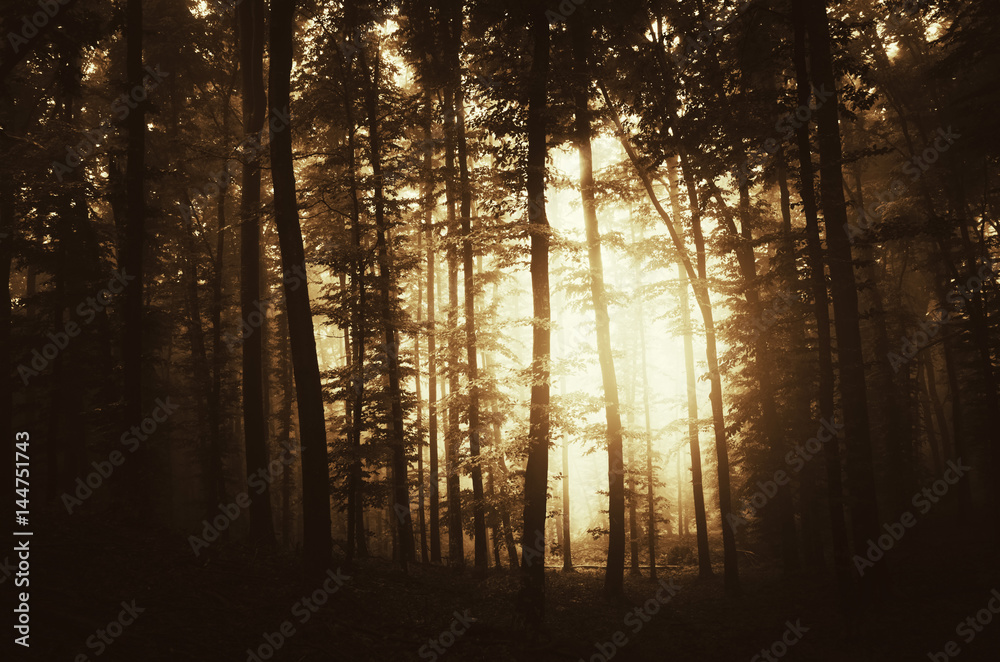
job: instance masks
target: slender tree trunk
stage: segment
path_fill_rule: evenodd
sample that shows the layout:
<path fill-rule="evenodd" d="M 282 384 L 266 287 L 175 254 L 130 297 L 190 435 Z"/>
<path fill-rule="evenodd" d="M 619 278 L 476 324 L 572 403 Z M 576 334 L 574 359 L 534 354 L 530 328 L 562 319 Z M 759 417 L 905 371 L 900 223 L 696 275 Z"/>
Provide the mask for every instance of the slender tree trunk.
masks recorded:
<path fill-rule="evenodd" d="M 818 208 L 814 187 L 814 174 L 808 124 L 803 124 L 796 128 L 796 145 L 799 159 L 800 193 L 806 223 L 807 251 L 817 328 L 818 374 L 818 401 L 821 417 L 832 423 L 834 415 L 834 377 L 830 318 L 825 266 L 818 221 Z M 845 517 L 840 444 L 840 436 L 834 436 L 824 444 L 823 452 L 827 478 L 828 504 L 831 526 L 834 563 L 841 611 L 846 613 L 850 597 L 852 578 L 849 562 L 849 542 Z M 802 106 L 808 107 L 811 87 L 809 79 L 806 55 L 805 27 L 801 18 L 801 3 L 797 0 L 792 3 L 794 35 L 793 55 L 796 72 L 797 99 Z"/>
<path fill-rule="evenodd" d="M 388 382 L 389 413 L 391 422 L 392 474 L 392 509 L 395 515 L 399 554 L 395 561 L 404 569 L 414 557 L 412 517 L 409 506 L 406 451 L 400 380 L 399 350 L 396 335 L 394 295 L 394 278 L 388 246 L 389 229 L 385 217 L 385 204 L 381 152 L 382 145 L 378 112 L 379 108 L 380 52 L 376 49 L 374 62 L 369 67 L 364 48 L 358 52 L 360 63 L 366 75 L 366 106 L 368 118 L 370 161 L 375 183 L 374 197 L 375 203 L 376 253 L 379 269 L 379 294 L 383 317 L 382 321 Z"/>
<path fill-rule="evenodd" d="M 448 408 L 448 428 L 445 438 L 447 465 L 448 526 L 449 532 L 449 565 L 456 568 L 465 568 L 460 487 L 459 460 L 461 443 L 460 430 L 460 409 L 454 400 L 459 390 L 459 346 L 457 342 L 458 281 L 457 238 L 460 231 L 456 215 L 455 153 L 456 149 L 455 102 L 454 91 L 449 88 L 444 92 L 446 171 L 446 199 L 448 230 L 446 253 L 448 273 L 448 304 L 447 317 L 449 337 L 448 342 L 448 387 L 451 398 Z"/>
<path fill-rule="evenodd" d="M 692 482 L 700 578 L 705 579 L 713 575 L 708 543 L 707 520 L 703 484 L 698 423 L 698 408 L 693 343 L 693 332 L 688 301 L 689 279 L 682 263 L 678 262 L 679 299 L 685 360 L 689 445 L 691 460 Z M 669 181 L 670 187 L 669 193 L 674 217 L 679 219 L 681 212 L 678 179 L 677 163 L 675 159 L 671 161 Z M 680 503 L 681 495 L 679 490 L 678 513 L 682 512 Z M 681 534 L 680 524 L 677 535 Z"/>
<path fill-rule="evenodd" d="M 280 365 L 280 379 L 282 394 L 281 406 L 278 411 L 279 425 L 279 441 L 284 448 L 291 444 L 293 427 L 293 404 L 294 382 L 292 362 L 290 353 L 286 350 L 278 353 L 277 359 Z M 294 477 L 294 464 L 286 467 L 281 476 L 281 540 L 285 549 L 293 549 L 294 525 L 295 519 L 293 505 Z M 277 320 L 279 338 L 288 337 L 289 333 L 287 312 Z"/>
<path fill-rule="evenodd" d="M 550 356 L 551 350 L 549 272 L 549 226 L 545 206 L 545 168 L 547 152 L 547 131 L 546 120 L 550 48 L 549 24 L 545 12 L 545 3 L 536 3 L 529 11 L 532 60 L 527 82 L 528 96 L 527 135 L 528 141 L 527 175 L 528 227 L 531 248 L 530 266 L 533 306 L 532 381 L 530 405 L 528 451 L 525 475 L 521 572 L 521 585 L 516 608 L 526 627 L 535 630 L 543 625 L 545 613 L 544 568 L 544 529 L 545 525 L 548 469 L 548 446 L 550 439 Z"/>
<path fill-rule="evenodd" d="M 363 474 L 361 437 L 365 428 L 364 416 L 366 349 L 367 331 L 363 313 L 367 305 L 367 290 L 365 282 L 367 249 L 363 245 L 357 173 L 357 147 L 355 138 L 357 128 L 354 115 L 354 103 L 351 92 L 354 87 L 353 59 L 344 58 L 342 72 L 346 82 L 343 86 L 343 103 L 347 127 L 347 148 L 351 227 L 350 231 L 352 251 L 351 268 L 352 307 L 351 311 L 350 332 L 352 337 L 351 386 L 348 397 L 351 409 L 349 486 L 347 502 L 348 522 L 346 562 L 350 566 L 356 553 L 361 558 L 367 558 L 368 553 L 364 506 L 365 483 Z M 356 34 L 351 4 L 347 4 L 347 33 Z"/>
<path fill-rule="evenodd" d="M 656 546 L 657 532 L 655 506 L 655 485 L 653 463 L 651 416 L 648 375 L 647 370 L 647 357 L 641 289 L 642 285 L 638 271 L 636 275 L 638 281 L 636 290 L 640 292 L 638 308 L 638 317 L 641 373 L 643 396 L 646 454 L 648 551 L 650 562 L 650 579 L 655 581 L 657 577 L 656 558 Z M 678 502 L 678 514 L 680 506 Z M 686 286 L 684 290 L 686 296 Z"/>
<path fill-rule="evenodd" d="M 435 315 L 435 266 L 436 234 L 433 227 L 433 210 L 435 203 L 434 188 L 433 151 L 428 143 L 428 147 L 424 153 L 425 184 L 424 193 L 425 198 L 424 221 L 427 237 L 427 251 L 426 255 L 428 314 L 427 326 L 428 332 L 428 422 L 430 465 L 430 558 L 432 563 L 441 563 L 439 469 L 437 387 L 437 361 Z M 431 141 L 430 107 L 431 103 L 430 95 L 425 92 L 425 102 L 428 106 L 424 129 L 424 141 Z"/>
<path fill-rule="evenodd" d="M 331 523 L 325 413 L 309 296 L 304 248 L 297 207 L 292 145 L 291 126 L 273 129 L 270 145 L 274 194 L 274 212 L 280 247 L 287 314 L 302 446 L 303 556 L 305 571 L 310 574 L 323 574 L 331 560 Z M 290 117 L 290 76 L 293 53 L 295 3 L 291 0 L 286 3 L 273 3 L 270 25 L 270 96 L 274 111 L 270 125 L 277 127 L 281 117 Z"/>
<path fill-rule="evenodd" d="M 260 159 L 256 149 L 265 120 L 265 93 L 262 79 L 265 13 L 264 0 L 247 0 L 238 8 L 240 32 L 241 66 L 243 89 L 243 120 L 245 136 L 253 153 L 252 159 L 243 165 L 241 193 L 241 319 L 246 324 L 256 315 L 263 318 L 260 299 L 260 194 L 261 176 Z M 247 477 L 268 466 L 270 460 L 267 447 L 264 408 L 263 353 L 262 334 L 252 327 L 248 333 L 244 332 L 242 356 L 243 414 Z M 260 544 L 273 545 L 274 539 L 269 484 L 251 501 L 250 509 L 251 537 Z"/>
<path fill-rule="evenodd" d="M 209 461 L 212 475 L 212 491 L 210 495 L 213 503 L 227 503 L 225 477 L 223 466 L 222 396 L 222 376 L 226 359 L 222 335 L 223 287 L 225 268 L 226 226 L 227 221 L 226 202 L 228 186 L 219 191 L 216 213 L 217 226 L 214 271 L 212 277 L 212 383 L 209 403 L 210 451 Z M 226 94 L 223 115 L 223 141 L 228 145 L 230 120 L 230 95 Z"/>
<path fill-rule="evenodd" d="M 143 255 L 145 243 L 145 163 L 146 103 L 139 103 L 126 117 L 127 143 L 126 189 L 127 218 L 121 268 L 124 273 L 133 279 L 125 289 L 123 310 L 124 326 L 122 346 L 124 368 L 125 428 L 140 424 L 143 418 L 143 371 L 142 367 L 143 347 L 143 292 L 144 288 Z M 143 85 L 143 0 L 126 0 L 126 66 L 128 82 L 132 90 Z M 151 465 L 148 445 L 140 445 L 130 463 L 131 495 L 129 517 L 136 521 L 148 521 L 152 498 L 150 478 Z"/>
<path fill-rule="evenodd" d="M 457 154 L 459 162 L 459 187 L 460 191 L 465 310 L 466 346 L 468 368 L 469 396 L 468 414 L 472 480 L 473 486 L 474 548 L 474 563 L 477 574 L 484 575 L 488 567 L 488 553 L 487 548 L 482 470 L 480 455 L 480 396 L 475 313 L 475 299 L 476 289 L 473 261 L 471 214 L 472 193 L 470 184 L 465 130 L 464 91 L 459 72 L 455 95 L 457 142 Z M 457 15 L 453 20 L 452 29 L 460 42 L 462 21 L 461 2 L 457 2 Z"/>
<path fill-rule="evenodd" d="M 601 369 L 607 431 L 610 533 L 604 587 L 606 595 L 614 596 L 622 593 L 625 555 L 625 488 L 623 458 L 623 439 L 619 397 L 611 344 L 609 314 L 604 282 L 599 226 L 596 208 L 591 141 L 592 130 L 589 103 L 590 76 L 587 60 L 589 49 L 589 26 L 580 18 L 584 11 L 583 7 L 571 16 L 571 31 L 573 39 L 574 63 L 578 78 L 574 91 L 576 140 L 580 166 L 580 186 L 586 233 L 590 274 L 590 287 L 595 313 L 599 361 Z"/>
<path fill-rule="evenodd" d="M 419 432 L 419 438 L 417 451 L 418 471 L 418 520 L 420 543 L 420 563 L 427 563 L 428 559 L 425 508 L 424 471 L 424 448 L 422 432 L 423 426 L 423 409 L 421 377 L 420 344 L 420 333 L 414 336 L 414 359 L 417 412 L 417 428 Z M 418 299 L 416 323 L 418 328 L 422 325 L 422 316 L 423 290 L 418 277 L 417 295 Z M 423 230 L 418 228 L 417 233 L 417 255 L 421 255 Z"/>
<path fill-rule="evenodd" d="M 572 555 L 572 547 L 570 523 L 570 491 L 569 484 L 570 478 L 568 444 L 567 436 L 563 435 L 561 440 L 562 486 L 561 518 L 562 538 L 563 572 L 573 572 Z"/>
<path fill-rule="evenodd" d="M 515 540 L 510 519 L 510 513 L 507 507 L 509 493 L 506 488 L 509 478 L 509 474 L 500 445 L 501 445 L 501 435 L 500 414 L 497 401 L 499 398 L 495 397 L 490 400 L 492 423 L 492 443 L 497 450 L 497 459 L 502 481 L 499 491 L 501 500 L 504 505 L 500 510 L 500 518 L 503 531 L 504 541 L 508 554 L 510 569 L 517 569 L 519 565 Z M 489 354 L 484 354 L 484 369 L 489 371 L 492 363 L 489 359 Z M 494 298 L 496 295 L 497 284 L 494 280 Z"/>
<path fill-rule="evenodd" d="M 635 377 L 634 354 L 634 347 L 632 353 L 633 357 L 628 396 L 627 428 L 630 435 L 627 444 L 628 450 L 628 489 L 627 498 L 629 527 L 630 575 L 635 576 L 641 575 L 640 569 L 638 521 L 637 520 L 635 466 L 636 466 L 634 437 L 631 436 L 635 428 L 634 410 L 635 406 Z"/>

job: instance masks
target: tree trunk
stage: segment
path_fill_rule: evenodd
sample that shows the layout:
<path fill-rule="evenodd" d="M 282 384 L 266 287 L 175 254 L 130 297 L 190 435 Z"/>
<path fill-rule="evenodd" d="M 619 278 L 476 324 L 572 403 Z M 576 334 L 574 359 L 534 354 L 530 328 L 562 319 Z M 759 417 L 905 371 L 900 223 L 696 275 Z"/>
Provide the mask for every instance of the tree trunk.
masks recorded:
<path fill-rule="evenodd" d="M 433 210 L 436 199 L 434 195 L 433 152 L 428 143 L 428 147 L 424 153 L 424 167 L 425 173 L 424 194 L 425 198 L 424 223 L 427 234 L 427 250 L 426 254 L 428 315 L 427 325 L 428 335 L 428 422 L 430 465 L 430 559 L 432 563 L 441 563 L 439 469 L 437 387 L 437 361 L 435 315 L 435 266 L 436 234 L 433 227 Z M 431 141 L 430 95 L 425 92 L 425 102 L 428 106 L 424 129 L 424 141 Z"/>
<path fill-rule="evenodd" d="M 589 52 L 589 26 L 582 18 L 585 8 L 581 8 L 571 16 L 571 32 L 573 40 L 574 64 L 578 80 L 574 90 L 576 144 L 579 153 L 581 198 L 585 223 L 590 273 L 590 286 L 595 315 L 599 361 L 601 370 L 607 429 L 606 434 L 608 455 L 609 505 L 610 530 L 604 589 L 607 595 L 616 596 L 622 593 L 625 555 L 625 489 L 623 455 L 623 439 L 618 388 L 611 346 L 609 314 L 604 282 L 599 225 L 596 208 L 591 140 L 592 132 L 589 104 L 590 75 L 587 60 Z"/>
<path fill-rule="evenodd" d="M 254 146 L 258 144 L 265 119 L 265 94 L 262 77 L 265 9 L 263 0 L 245 0 L 239 10 L 244 136 L 253 154 L 251 160 L 243 165 L 241 197 L 241 320 L 246 325 L 256 316 L 263 322 L 264 316 L 260 300 L 260 193 L 261 177 L 260 158 Z M 242 349 L 243 420 L 247 477 L 267 467 L 270 460 L 267 447 L 264 408 L 263 355 L 262 334 L 251 326 L 248 331 L 244 326 Z M 274 540 L 269 483 L 252 501 L 249 508 L 251 537 L 259 543 L 273 546 Z"/>
<path fill-rule="evenodd" d="M 517 600 L 516 610 L 528 628 L 535 631 L 543 625 L 545 612 L 544 571 L 544 529 L 545 525 L 548 469 L 548 446 L 550 438 L 550 357 L 551 353 L 549 271 L 549 226 L 545 206 L 545 171 L 547 151 L 547 129 L 546 122 L 550 35 L 544 3 L 537 3 L 529 9 L 530 33 L 533 51 L 527 86 L 528 94 L 527 136 L 528 140 L 527 176 L 528 222 L 533 308 L 532 379 L 527 462 L 525 473 L 521 573 L 521 587 Z"/>
<path fill-rule="evenodd" d="M 420 342 L 420 333 L 414 336 L 414 360 L 417 414 L 417 427 L 419 438 L 417 450 L 418 474 L 418 519 L 420 546 L 420 563 L 427 563 L 428 558 L 425 511 L 424 466 L 424 447 L 422 434 L 423 424 L 423 409 L 421 377 Z M 417 294 L 418 300 L 416 322 L 418 329 L 422 324 L 422 318 L 423 290 L 418 277 Z M 417 228 L 417 255 L 421 255 L 423 230 L 422 229 Z"/>
<path fill-rule="evenodd" d="M 124 247 L 121 263 L 123 273 L 134 278 L 125 289 L 123 307 L 124 329 L 122 340 L 122 351 L 124 367 L 125 429 L 140 424 L 143 419 L 143 292 L 144 288 L 143 257 L 145 241 L 145 163 L 146 103 L 139 103 L 126 117 L 127 143 L 126 188 L 127 212 Z M 141 87 L 144 74 L 143 65 L 143 0 L 126 0 L 126 62 L 127 78 L 132 90 Z M 151 465 L 149 447 L 145 444 L 138 447 L 130 465 L 130 501 L 129 518 L 138 521 L 147 521 L 152 503 L 150 476 Z"/>
<path fill-rule="evenodd" d="M 561 505 L 562 515 L 561 519 L 562 537 L 563 572 L 573 572 L 572 555 L 572 547 L 570 523 L 570 493 L 569 484 L 570 476 L 569 465 L 568 438 L 564 434 L 561 441 L 562 483 L 562 500 Z"/>
<path fill-rule="evenodd" d="M 331 561 L 331 524 L 325 418 L 322 390 L 309 296 L 304 248 L 297 207 L 292 145 L 291 125 L 273 131 L 270 143 L 274 200 L 275 223 L 279 239 L 293 369 L 295 379 L 301 444 L 303 519 L 303 559 L 306 573 L 322 575 Z M 290 117 L 290 75 L 292 63 L 294 31 L 294 1 L 274 3 L 270 23 L 270 97 L 275 112 L 271 121 L 272 126 L 279 126 L 280 116 Z"/>
<path fill-rule="evenodd" d="M 385 217 L 385 203 L 381 151 L 382 147 L 378 112 L 379 108 L 380 50 L 374 49 L 375 60 L 370 66 L 367 62 L 366 49 L 358 50 L 359 60 L 366 77 L 366 107 L 368 118 L 370 161 L 375 183 L 374 189 L 376 237 L 376 255 L 379 268 L 379 294 L 383 318 L 384 350 L 388 380 L 389 413 L 391 422 L 392 510 L 395 516 L 399 554 L 395 560 L 403 570 L 414 557 L 414 548 L 412 518 L 409 506 L 407 466 L 400 379 L 399 350 L 396 335 L 394 294 L 394 278 L 388 246 L 389 227 Z"/>
<path fill-rule="evenodd" d="M 818 210 L 814 187 L 814 176 L 808 124 L 801 124 L 796 130 L 796 143 L 799 161 L 800 193 L 806 224 L 807 246 L 807 261 L 810 267 L 814 309 L 817 327 L 818 375 L 818 401 L 821 418 L 833 423 L 834 409 L 834 375 L 832 357 L 832 345 L 826 273 L 818 222 Z M 840 436 L 833 436 L 824 446 L 823 453 L 827 478 L 828 504 L 831 526 L 833 553 L 841 611 L 846 613 L 852 584 L 852 576 L 849 563 L 849 543 L 845 519 L 840 446 Z M 801 19 L 801 4 L 796 0 L 792 4 L 794 31 L 794 46 L 793 55 L 795 63 L 797 99 L 800 105 L 808 107 L 811 85 L 808 76 L 804 25 Z"/>
<path fill-rule="evenodd" d="M 682 263 L 678 261 L 679 299 L 685 359 L 689 445 L 691 460 L 692 482 L 700 578 L 705 579 L 713 575 L 708 544 L 707 519 L 704 495 L 698 423 L 698 408 L 693 343 L 693 332 L 688 301 L 689 280 Z M 677 165 L 676 159 L 672 159 L 669 172 L 669 192 L 674 218 L 680 218 L 681 210 L 680 206 Z M 682 513 L 680 501 L 678 507 L 679 517 Z M 676 532 L 681 535 L 680 521 Z"/>
<path fill-rule="evenodd" d="M 641 374 L 643 393 L 646 457 L 648 552 L 650 563 L 650 580 L 657 580 L 656 555 L 656 542 L 657 534 L 655 504 L 655 486 L 652 453 L 652 439 L 651 416 L 647 367 L 647 358 L 642 299 L 642 283 L 638 271 L 636 275 L 637 281 L 636 291 L 640 293 L 638 307 L 638 318 Z M 686 296 L 686 286 L 684 290 Z"/>
<path fill-rule="evenodd" d="M 838 97 L 831 53 L 831 45 L 825 0 L 796 0 L 795 4 L 804 3 L 802 18 L 808 35 L 810 73 L 819 89 L 825 89 L 833 96 L 816 109 L 820 163 L 820 193 L 830 261 L 831 291 L 835 313 L 841 397 L 847 445 L 847 465 L 851 496 L 851 521 L 855 554 L 864 557 L 869 542 L 881 534 L 874 479 L 868 410 L 868 401 L 858 311 L 858 298 L 849 237 L 843 187 L 841 138 L 838 121 Z M 883 559 L 861 577 L 863 592 L 869 596 L 888 579 L 887 564 Z"/>
<path fill-rule="evenodd" d="M 212 384 L 209 402 L 209 415 L 210 435 L 209 460 L 212 477 L 212 490 L 210 494 L 212 503 L 227 503 L 225 477 L 223 466 L 222 396 L 222 374 L 225 368 L 226 359 L 222 335 L 223 288 L 225 269 L 226 224 L 227 220 L 226 211 L 227 186 L 221 188 L 218 196 L 216 214 L 217 226 L 214 271 L 212 275 Z M 227 92 L 223 114 L 223 141 L 228 144 L 230 129 L 230 96 Z"/>
<path fill-rule="evenodd" d="M 452 29 L 455 52 L 454 61 L 456 68 L 455 106 L 457 141 L 457 154 L 459 162 L 459 187 L 460 191 L 465 309 L 466 347 L 468 367 L 469 400 L 468 409 L 471 473 L 473 488 L 474 548 L 474 563 L 477 574 L 485 575 L 488 565 L 482 470 L 480 455 L 480 397 L 475 314 L 475 278 L 473 268 L 473 251 L 471 233 L 471 204 L 472 194 L 469 177 L 464 108 L 465 98 L 458 59 L 458 51 L 462 35 L 462 1 L 454 2 L 456 15 L 452 17 Z"/>
<path fill-rule="evenodd" d="M 448 408 L 448 429 L 445 436 L 448 510 L 449 548 L 449 565 L 455 568 L 465 568 L 460 487 L 459 460 L 461 442 L 459 422 L 460 410 L 455 399 L 459 390 L 459 347 L 457 343 L 458 279 L 457 243 L 456 238 L 460 231 L 456 217 L 455 153 L 456 149 L 455 104 L 454 91 L 449 88 L 444 92 L 446 172 L 445 182 L 448 231 L 446 253 L 448 272 L 448 300 L 447 319 L 449 335 L 447 352 L 448 360 L 448 387 L 451 398 Z"/>

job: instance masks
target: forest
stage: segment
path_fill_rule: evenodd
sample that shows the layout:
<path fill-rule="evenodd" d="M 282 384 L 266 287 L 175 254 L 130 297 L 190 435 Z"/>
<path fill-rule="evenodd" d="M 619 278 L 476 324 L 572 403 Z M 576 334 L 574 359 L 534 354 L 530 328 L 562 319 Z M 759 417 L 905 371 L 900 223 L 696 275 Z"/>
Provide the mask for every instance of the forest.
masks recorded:
<path fill-rule="evenodd" d="M 1000 649 L 1000 432 L 1000 284 L 1000 4 L 988 0 L 0 0 L 0 252 L 9 294 L 0 310 L 0 411 L 11 535 L 0 553 L 7 641 L 0 659 L 59 661 L 607 660 L 997 661 Z"/>

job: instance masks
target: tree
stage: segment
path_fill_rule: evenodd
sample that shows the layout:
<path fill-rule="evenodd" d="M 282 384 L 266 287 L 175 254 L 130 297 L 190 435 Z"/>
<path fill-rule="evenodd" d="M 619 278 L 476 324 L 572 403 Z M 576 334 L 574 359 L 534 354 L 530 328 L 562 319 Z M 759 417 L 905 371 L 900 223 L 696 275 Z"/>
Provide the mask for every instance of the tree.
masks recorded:
<path fill-rule="evenodd" d="M 265 6 L 263 0 L 248 0 L 238 8 L 243 108 L 244 141 L 250 146 L 248 159 L 243 165 L 241 188 L 241 286 L 240 294 L 241 316 L 246 322 L 253 315 L 260 315 L 260 212 L 261 158 L 259 142 L 265 121 L 265 93 L 263 81 L 263 59 Z M 243 428 L 245 439 L 247 474 L 248 478 L 269 464 L 264 411 L 264 388 L 263 344 L 261 332 L 251 331 L 242 341 L 243 380 Z M 269 484 L 252 501 L 250 507 L 251 532 L 254 539 L 265 545 L 274 545 L 274 536 Z"/>
<path fill-rule="evenodd" d="M 546 118 L 550 47 L 549 23 L 545 13 L 545 3 L 538 3 L 530 9 L 528 16 L 532 47 L 531 69 L 528 75 L 528 116 L 526 128 L 528 136 L 527 183 L 528 213 L 533 311 L 532 376 L 529 428 L 529 445 L 525 477 L 521 567 L 521 585 L 516 607 L 525 624 L 532 628 L 541 626 L 545 612 L 544 572 L 545 528 L 548 466 L 548 447 L 550 435 L 550 363 L 551 348 L 549 275 L 549 232 L 545 206 L 545 166 L 547 151 L 547 131 Z"/>
<path fill-rule="evenodd" d="M 841 163 L 843 158 L 838 117 L 838 105 L 825 0 L 794 0 L 803 3 L 802 19 L 808 33 L 810 70 L 815 86 L 832 92 L 833 97 L 816 110 L 820 164 L 820 199 L 828 247 L 832 299 L 834 308 L 841 396 L 847 445 L 847 470 L 850 483 L 852 524 L 855 554 L 864 555 L 868 541 L 877 538 L 880 530 L 873 471 L 867 392 L 858 311 L 857 288 L 849 238 Z M 879 563 L 863 576 L 862 585 L 869 594 L 885 581 L 887 564 Z"/>
<path fill-rule="evenodd" d="M 625 496 L 622 428 L 618 389 L 611 347 L 610 326 L 601 255 L 600 236 L 594 193 L 593 159 L 591 145 L 591 124 L 589 102 L 590 77 L 588 63 L 590 26 L 581 19 L 586 9 L 580 9 L 571 16 L 573 42 L 574 64 L 579 78 L 575 95 L 576 139 L 580 165 L 580 186 L 586 230 L 590 275 L 590 284 L 596 320 L 598 350 L 601 369 L 607 424 L 610 534 L 604 588 L 606 594 L 613 597 L 622 593 L 623 585 L 625 546 Z"/>
<path fill-rule="evenodd" d="M 306 571 L 313 575 L 322 575 L 330 563 L 331 552 L 329 482 L 325 414 L 309 296 L 304 248 L 298 215 L 292 144 L 291 125 L 272 132 L 270 145 L 274 194 L 274 211 L 281 252 L 286 308 L 300 429 L 303 488 L 303 558 Z M 272 2 L 270 22 L 270 59 L 269 92 L 272 104 L 271 126 L 279 126 L 282 116 L 290 119 L 290 79 L 293 55 L 295 2 Z"/>
<path fill-rule="evenodd" d="M 125 428 L 140 424 L 143 419 L 143 315 L 145 228 L 146 201 L 145 188 L 145 105 L 141 103 L 126 116 L 127 148 L 126 188 L 127 216 L 122 254 L 122 270 L 134 278 L 126 289 L 123 315 L 125 324 L 122 344 L 124 366 Z M 128 0 L 126 7 L 127 52 L 126 57 L 127 78 L 131 89 L 143 86 L 143 0 Z M 148 450 L 140 446 L 134 469 L 129 469 L 135 494 L 139 495 L 129 516 L 141 521 L 145 516 L 144 509 L 152 504 L 148 479 L 150 469 Z"/>

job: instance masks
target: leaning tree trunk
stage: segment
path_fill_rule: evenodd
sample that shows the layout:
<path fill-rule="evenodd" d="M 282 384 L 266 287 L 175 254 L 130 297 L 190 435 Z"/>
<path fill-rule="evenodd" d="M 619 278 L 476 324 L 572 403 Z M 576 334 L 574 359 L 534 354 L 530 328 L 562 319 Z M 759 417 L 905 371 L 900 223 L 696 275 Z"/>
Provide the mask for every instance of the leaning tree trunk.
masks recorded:
<path fill-rule="evenodd" d="M 651 178 L 628 139 L 617 113 L 613 109 L 610 114 L 620 141 L 641 180 L 651 202 L 666 226 L 683 264 L 702 315 L 706 336 L 706 356 L 708 365 L 718 468 L 719 498 L 722 521 L 726 525 L 733 519 L 728 448 L 725 426 L 721 384 L 721 373 L 719 368 L 714 320 L 710 294 L 707 284 L 704 238 L 701 229 L 700 210 L 692 176 L 687 172 L 687 185 L 692 214 L 692 226 L 698 265 L 697 274 L 684 248 L 684 244 L 669 216 L 660 203 L 655 193 Z M 738 595 L 740 591 L 735 536 L 732 526 L 724 525 L 722 529 L 724 554 L 725 588 L 728 595 Z M 610 98 L 602 84 L 601 90 L 607 106 L 613 108 Z"/>
<path fill-rule="evenodd" d="M 589 26 L 580 18 L 585 9 L 580 9 L 572 15 L 572 27 L 574 63 L 578 79 L 574 92 L 576 140 L 580 164 L 580 185 L 590 269 L 590 287 L 595 312 L 598 352 L 601 371 L 605 406 L 609 491 L 609 541 L 604 586 L 605 593 L 612 596 L 621 594 L 623 587 L 625 548 L 625 494 L 623 452 L 623 438 L 618 388 L 611 346 L 609 313 L 604 283 L 599 227 L 594 192 L 591 115 L 588 105 L 591 80 L 587 60 L 589 49 Z"/>
<path fill-rule="evenodd" d="M 270 144 L 275 218 L 280 247 L 289 335 L 295 381 L 301 443 L 303 520 L 303 559 L 306 573 L 322 575 L 331 561 L 331 522 L 324 404 L 306 275 L 305 253 L 297 208 L 292 146 L 291 126 L 286 126 L 273 133 Z M 290 76 L 293 52 L 294 18 L 294 1 L 273 3 L 270 25 L 270 95 L 273 108 L 272 125 L 280 121 L 280 114 L 290 117 Z"/>
<path fill-rule="evenodd" d="M 685 360 L 689 445 L 691 460 L 692 482 L 700 578 L 705 579 L 713 575 L 708 541 L 707 520 L 703 484 L 698 423 L 698 409 L 693 344 L 693 332 L 688 301 L 688 279 L 681 261 L 677 265 L 680 295 L 679 299 Z M 675 218 L 680 218 L 681 209 L 679 197 L 676 159 L 672 159 L 668 177 L 670 201 Z M 680 522 L 676 534 L 681 535 Z"/>

